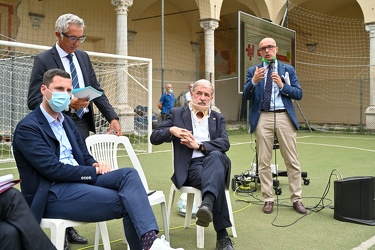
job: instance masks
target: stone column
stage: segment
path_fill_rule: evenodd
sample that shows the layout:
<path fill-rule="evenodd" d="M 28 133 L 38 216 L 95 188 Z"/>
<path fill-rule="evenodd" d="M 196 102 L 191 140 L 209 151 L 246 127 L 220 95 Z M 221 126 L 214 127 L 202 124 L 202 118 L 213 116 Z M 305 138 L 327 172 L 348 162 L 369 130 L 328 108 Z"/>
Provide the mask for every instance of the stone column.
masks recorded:
<path fill-rule="evenodd" d="M 374 130 L 375 128 L 375 23 L 367 23 L 365 27 L 366 31 L 369 31 L 370 43 L 369 56 L 370 54 L 370 70 L 369 68 L 370 74 L 370 105 L 366 110 L 365 115 L 366 113 L 366 128 Z"/>
<path fill-rule="evenodd" d="M 199 45 L 200 47 L 199 43 L 195 42 L 190 42 L 192 47 L 192 50 L 195 55 L 196 61 L 196 76 L 195 80 L 198 80 L 200 76 L 200 52 Z"/>
<path fill-rule="evenodd" d="M 121 128 L 124 133 L 134 133 L 134 108 L 128 105 L 128 85 L 127 64 L 127 60 L 119 60 L 118 63 L 119 65 L 117 83 L 116 90 L 116 104 L 115 108 L 118 115 L 120 119 Z M 116 54 L 126 56 L 128 55 L 128 37 L 127 16 L 128 8 L 133 4 L 133 0 L 111 0 L 113 5 L 116 6 L 117 20 Z"/>
<path fill-rule="evenodd" d="M 204 19 L 200 20 L 200 26 L 204 29 L 205 39 L 205 78 L 210 81 L 211 81 L 214 88 L 215 88 L 215 65 L 214 44 L 214 31 L 219 25 L 219 21 L 215 19 Z M 211 103 L 214 110 L 217 110 L 217 107 L 215 105 L 215 99 L 214 97 Z"/>

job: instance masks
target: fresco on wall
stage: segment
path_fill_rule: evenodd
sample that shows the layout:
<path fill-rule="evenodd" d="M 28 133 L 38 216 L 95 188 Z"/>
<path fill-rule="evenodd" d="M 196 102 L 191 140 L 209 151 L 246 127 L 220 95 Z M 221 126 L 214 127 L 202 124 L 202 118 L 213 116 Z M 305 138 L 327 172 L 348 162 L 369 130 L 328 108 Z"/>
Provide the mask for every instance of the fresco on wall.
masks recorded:
<path fill-rule="evenodd" d="M 225 50 L 221 51 L 215 51 L 215 71 L 216 77 L 218 77 L 223 74 L 229 74 L 229 51 Z"/>

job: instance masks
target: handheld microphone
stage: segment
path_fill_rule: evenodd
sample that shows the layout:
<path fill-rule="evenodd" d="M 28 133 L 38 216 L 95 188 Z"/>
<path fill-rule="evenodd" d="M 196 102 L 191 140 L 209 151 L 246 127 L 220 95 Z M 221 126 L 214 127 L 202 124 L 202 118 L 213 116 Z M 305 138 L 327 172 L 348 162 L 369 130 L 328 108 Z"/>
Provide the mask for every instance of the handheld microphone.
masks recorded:
<path fill-rule="evenodd" d="M 276 60 L 272 59 L 268 61 L 270 62 L 269 63 L 272 69 L 272 72 L 276 71 L 275 70 L 275 61 Z"/>

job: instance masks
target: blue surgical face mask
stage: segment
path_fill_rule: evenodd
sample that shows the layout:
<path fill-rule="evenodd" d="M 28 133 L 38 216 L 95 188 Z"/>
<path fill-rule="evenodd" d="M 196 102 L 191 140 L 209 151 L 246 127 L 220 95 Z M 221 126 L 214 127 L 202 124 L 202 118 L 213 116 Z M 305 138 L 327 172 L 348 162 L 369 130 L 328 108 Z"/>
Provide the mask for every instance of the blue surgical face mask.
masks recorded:
<path fill-rule="evenodd" d="M 45 97 L 53 111 L 57 112 L 61 112 L 63 111 L 69 106 L 70 102 L 70 95 L 66 92 L 51 92 L 46 86 L 46 88 L 52 95 L 52 97 L 49 101 L 45 95 Z"/>
<path fill-rule="evenodd" d="M 169 93 L 173 93 L 173 89 L 169 89 L 168 91 Z"/>

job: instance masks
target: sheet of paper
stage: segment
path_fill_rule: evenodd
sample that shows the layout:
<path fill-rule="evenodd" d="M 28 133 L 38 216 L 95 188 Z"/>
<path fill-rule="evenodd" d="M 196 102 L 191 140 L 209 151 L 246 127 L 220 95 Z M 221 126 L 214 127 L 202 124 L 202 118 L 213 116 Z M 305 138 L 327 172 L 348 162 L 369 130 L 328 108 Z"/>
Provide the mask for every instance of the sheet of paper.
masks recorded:
<path fill-rule="evenodd" d="M 13 179 L 13 175 L 11 174 L 7 174 L 9 175 L 0 176 L 0 194 L 4 192 L 13 186 L 21 182 L 21 180 L 20 179 L 16 180 Z"/>
<path fill-rule="evenodd" d="M 73 93 L 74 97 L 81 98 L 88 98 L 89 102 L 90 101 L 102 95 L 103 93 L 97 90 L 90 86 L 86 86 L 88 87 L 73 89 L 72 91 L 72 95 Z"/>
<path fill-rule="evenodd" d="M 12 174 L 8 174 L 6 175 L 0 176 L 0 186 L 1 184 L 1 183 L 8 182 L 12 180 L 14 179 L 12 178 L 14 178 Z"/>

